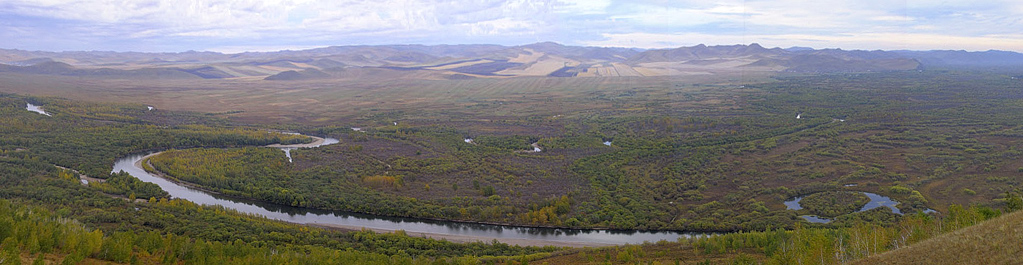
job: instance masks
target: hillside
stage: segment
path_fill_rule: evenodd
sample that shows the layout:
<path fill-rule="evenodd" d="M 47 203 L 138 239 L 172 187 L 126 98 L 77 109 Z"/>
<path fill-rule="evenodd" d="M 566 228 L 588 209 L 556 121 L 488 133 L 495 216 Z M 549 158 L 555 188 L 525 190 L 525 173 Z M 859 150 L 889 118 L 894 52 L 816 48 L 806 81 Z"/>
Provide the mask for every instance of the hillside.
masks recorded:
<path fill-rule="evenodd" d="M 46 52 L 0 49 L 0 72 L 124 79 L 163 78 L 222 79 L 263 79 L 276 81 L 322 79 L 350 79 L 381 75 L 388 79 L 417 80 L 530 77 L 704 76 L 717 76 L 738 73 L 775 73 L 779 72 L 826 73 L 867 72 L 913 70 L 930 67 L 990 67 L 1023 66 L 1023 54 L 1000 51 L 973 52 L 959 51 L 873 51 L 799 48 L 795 49 L 767 48 L 755 43 L 748 45 L 698 46 L 647 50 L 619 48 L 568 46 L 551 42 L 516 46 L 484 45 L 411 45 L 335 46 L 297 51 L 255 52 L 228 54 L 212 52 L 154 53 L 124 52 Z"/>
<path fill-rule="evenodd" d="M 1023 264 L 1023 230 L 1023 211 L 1018 211 L 968 227 L 895 250 L 886 252 L 859 260 L 853 264 L 1019 264 Z"/>

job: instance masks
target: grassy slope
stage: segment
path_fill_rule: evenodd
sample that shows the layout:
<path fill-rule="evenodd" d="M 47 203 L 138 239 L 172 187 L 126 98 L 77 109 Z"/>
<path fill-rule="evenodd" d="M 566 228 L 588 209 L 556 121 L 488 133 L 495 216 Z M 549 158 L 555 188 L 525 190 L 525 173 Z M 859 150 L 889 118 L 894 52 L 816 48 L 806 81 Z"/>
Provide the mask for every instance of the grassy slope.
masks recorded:
<path fill-rule="evenodd" d="M 1011 264 L 1023 264 L 1023 211 L 1018 211 L 985 222 L 914 244 L 908 247 L 887 252 L 859 260 L 854 264 Z"/>

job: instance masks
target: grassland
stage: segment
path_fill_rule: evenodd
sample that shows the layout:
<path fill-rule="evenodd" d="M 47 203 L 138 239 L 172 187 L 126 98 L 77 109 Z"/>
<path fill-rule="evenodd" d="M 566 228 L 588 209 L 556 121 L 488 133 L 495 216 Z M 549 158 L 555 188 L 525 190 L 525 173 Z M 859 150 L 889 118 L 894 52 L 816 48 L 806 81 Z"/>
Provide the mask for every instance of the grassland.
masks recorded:
<path fill-rule="evenodd" d="M 999 217 L 974 226 L 968 227 L 914 244 L 907 247 L 883 253 L 858 260 L 852 264 L 1019 264 L 1023 263 L 1023 236 L 1023 212 L 1017 212 Z"/>
<path fill-rule="evenodd" d="M 529 78 L 462 80 L 414 80 L 376 76 L 374 80 L 352 79 L 280 82 L 256 80 L 147 80 L 86 78 L 0 73 L 0 91 L 23 94 L 58 97 L 99 102 L 127 102 L 152 105 L 158 109 L 192 111 L 219 114 L 241 122 L 270 124 L 345 125 L 364 127 L 388 124 L 396 120 L 405 120 L 421 126 L 452 121 L 482 123 L 533 116 L 551 116 L 614 109 L 613 99 L 676 100 L 682 92 L 700 95 L 699 100 L 689 100 L 692 105 L 683 107 L 717 106 L 731 97 L 730 93 L 739 85 L 768 80 L 767 73 L 699 77 L 609 78 Z M 624 98 L 618 96 L 632 90 L 644 90 L 641 95 Z M 714 86 L 693 86 L 696 84 L 709 84 Z"/>

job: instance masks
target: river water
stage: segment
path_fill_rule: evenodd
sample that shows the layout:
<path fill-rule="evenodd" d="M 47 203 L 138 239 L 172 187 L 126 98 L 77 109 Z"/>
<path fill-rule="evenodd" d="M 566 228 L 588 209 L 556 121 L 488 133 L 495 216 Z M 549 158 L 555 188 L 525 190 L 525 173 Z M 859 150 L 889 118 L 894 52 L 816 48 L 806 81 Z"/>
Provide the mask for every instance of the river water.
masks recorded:
<path fill-rule="evenodd" d="M 296 149 L 303 148 L 301 147 L 279 147 L 279 149 L 283 150 L 289 162 L 293 162 L 292 156 L 291 155 L 291 151 Z M 328 145 L 335 144 L 341 142 L 337 139 L 327 137 L 329 138 L 324 138 L 324 141 L 315 147 L 326 145 Z"/>
<path fill-rule="evenodd" d="M 225 197 L 186 187 L 148 173 L 134 164 L 148 154 L 136 154 L 116 160 L 113 168 L 113 172 L 124 171 L 143 181 L 156 184 L 169 193 L 171 197 L 185 199 L 202 205 L 218 205 L 245 213 L 260 215 L 270 219 L 302 224 L 324 224 L 387 230 L 403 230 L 412 235 L 423 233 L 460 236 L 477 237 L 486 242 L 493 238 L 500 239 L 523 239 L 575 243 L 622 244 L 637 244 L 645 242 L 656 242 L 661 240 L 674 241 L 682 237 L 690 237 L 711 234 L 705 233 L 691 233 L 668 231 L 634 231 L 537 228 L 444 221 L 439 221 L 409 218 L 390 217 L 303 208 Z"/>
<path fill-rule="evenodd" d="M 903 215 L 903 213 L 895 206 L 900 203 L 888 197 L 868 192 L 860 192 L 868 197 L 870 201 L 864 205 L 861 209 L 855 212 L 861 212 L 881 207 L 888 207 L 895 214 Z M 784 204 L 788 210 L 798 210 L 802 209 L 800 202 L 803 197 L 801 196 L 784 202 Z M 799 216 L 812 223 L 827 223 L 832 221 L 829 219 L 813 215 L 806 215 L 802 216 Z M 926 209 L 923 213 L 932 213 L 937 212 L 932 209 Z"/>

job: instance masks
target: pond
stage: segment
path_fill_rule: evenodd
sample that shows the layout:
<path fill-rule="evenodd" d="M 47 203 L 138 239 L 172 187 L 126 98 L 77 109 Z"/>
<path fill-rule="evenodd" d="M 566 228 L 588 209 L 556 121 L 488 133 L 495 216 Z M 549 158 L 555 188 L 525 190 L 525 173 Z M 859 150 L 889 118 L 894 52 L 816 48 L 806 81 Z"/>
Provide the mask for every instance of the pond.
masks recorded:
<path fill-rule="evenodd" d="M 30 103 L 26 103 L 27 105 L 26 109 L 30 111 L 38 113 L 44 115 L 48 116 L 52 116 L 43 110 L 41 106 L 34 105 Z"/>

